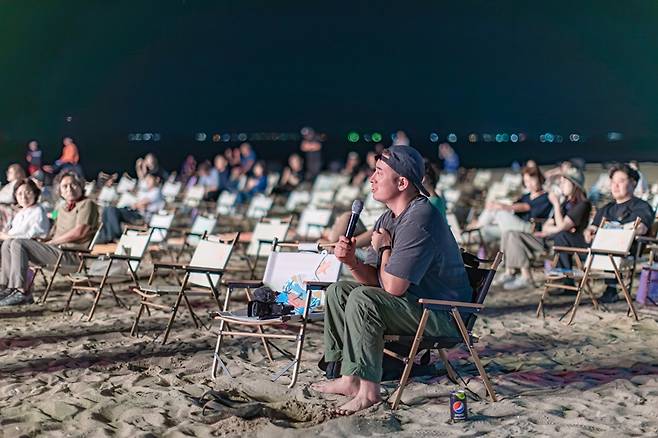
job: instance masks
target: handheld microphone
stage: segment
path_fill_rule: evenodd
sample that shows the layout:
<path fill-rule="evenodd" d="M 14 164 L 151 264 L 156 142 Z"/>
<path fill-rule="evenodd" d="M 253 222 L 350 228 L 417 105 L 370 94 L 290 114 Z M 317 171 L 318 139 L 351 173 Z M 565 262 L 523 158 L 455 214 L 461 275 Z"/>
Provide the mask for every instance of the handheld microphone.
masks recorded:
<path fill-rule="evenodd" d="M 361 212 L 363 208 L 363 201 L 356 199 L 352 205 L 351 213 L 345 234 L 348 239 L 352 238 Z"/>

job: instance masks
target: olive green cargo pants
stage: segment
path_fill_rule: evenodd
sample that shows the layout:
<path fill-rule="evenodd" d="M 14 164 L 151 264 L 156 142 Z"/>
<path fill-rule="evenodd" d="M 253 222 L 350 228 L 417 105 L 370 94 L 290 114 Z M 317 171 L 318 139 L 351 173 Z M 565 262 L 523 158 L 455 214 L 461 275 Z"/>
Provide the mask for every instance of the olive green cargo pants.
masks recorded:
<path fill-rule="evenodd" d="M 352 281 L 340 281 L 329 286 L 326 292 L 326 305 L 324 327 L 325 361 L 341 361 L 341 375 L 354 375 L 369 381 L 380 382 L 382 375 L 382 365 L 385 334 L 406 335 L 415 335 L 424 308 L 417 302 L 418 298 L 408 293 L 399 297 L 390 294 L 381 288 L 362 285 Z M 448 313 L 443 311 L 433 311 L 429 316 L 424 335 L 429 336 L 459 336 L 454 323 Z"/>

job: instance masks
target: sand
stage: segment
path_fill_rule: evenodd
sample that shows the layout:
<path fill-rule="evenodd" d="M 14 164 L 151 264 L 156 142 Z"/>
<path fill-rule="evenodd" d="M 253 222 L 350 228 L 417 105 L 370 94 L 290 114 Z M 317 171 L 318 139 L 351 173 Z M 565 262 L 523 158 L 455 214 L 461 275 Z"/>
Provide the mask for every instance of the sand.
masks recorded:
<path fill-rule="evenodd" d="M 493 289 L 475 331 L 482 339 L 476 346 L 502 400 L 496 402 L 469 400 L 470 421 L 454 424 L 449 423 L 448 394 L 459 387 L 443 376 L 413 380 L 404 393 L 402 408 L 393 413 L 385 403 L 348 418 L 331 418 L 328 410 L 345 399 L 338 396 L 321 396 L 308 387 L 323 376 L 316 366 L 322 350 L 321 325 L 311 326 L 299 382 L 291 391 L 285 385 L 285 377 L 274 383 L 268 378 L 283 362 L 270 366 L 258 341 L 229 339 L 226 348 L 232 378 L 222 375 L 213 383 L 209 371 L 215 339 L 213 332 L 195 328 L 184 310 L 166 346 L 153 339 L 164 327 L 167 319 L 162 312 L 144 318 L 142 337 L 129 336 L 137 299 L 126 297 L 133 310 L 118 307 L 110 297 L 103 298 L 92 323 L 80 319 L 91 303 L 91 297 L 76 297 L 71 314 L 62 314 L 65 284 L 61 281 L 46 304 L 0 309 L 0 436 L 144 437 L 153 436 L 260 436 L 264 437 L 339 436 L 532 436 L 615 436 L 622 432 L 631 436 L 658 436 L 658 309 L 640 308 L 640 322 L 627 317 L 623 303 L 608 306 L 608 311 L 595 312 L 586 302 L 580 309 L 574 326 L 567 326 L 557 318 L 568 308 L 569 297 L 550 297 L 546 320 L 533 316 L 540 290 L 509 292 Z M 204 414 L 195 401 L 209 389 L 227 392 L 236 404 Z M 483 387 L 463 348 L 449 352 L 473 391 L 484 397 Z M 209 302 L 196 301 L 201 316 L 213 309 Z M 389 395 L 395 385 L 390 382 L 384 386 Z"/>

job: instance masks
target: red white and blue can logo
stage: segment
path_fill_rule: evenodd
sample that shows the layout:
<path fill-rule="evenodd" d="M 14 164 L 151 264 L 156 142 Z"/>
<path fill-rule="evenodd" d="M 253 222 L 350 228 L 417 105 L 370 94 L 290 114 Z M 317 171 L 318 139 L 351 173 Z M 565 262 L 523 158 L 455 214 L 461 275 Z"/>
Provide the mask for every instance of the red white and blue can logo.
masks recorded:
<path fill-rule="evenodd" d="M 462 421 L 467 420 L 468 416 L 467 401 L 465 392 L 460 390 L 451 392 L 450 397 L 450 410 L 451 420 L 456 421 Z"/>

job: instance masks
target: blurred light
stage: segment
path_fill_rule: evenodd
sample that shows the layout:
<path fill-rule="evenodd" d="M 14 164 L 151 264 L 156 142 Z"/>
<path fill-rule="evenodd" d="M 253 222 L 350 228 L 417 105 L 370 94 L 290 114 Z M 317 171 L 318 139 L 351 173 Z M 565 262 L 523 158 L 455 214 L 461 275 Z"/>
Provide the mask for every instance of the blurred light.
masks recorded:
<path fill-rule="evenodd" d="M 135 134 L 131 133 L 129 134 L 128 135 L 128 140 L 130 141 L 134 141 L 136 140 L 135 136 L 136 138 Z"/>
<path fill-rule="evenodd" d="M 450 133 L 447 137 L 448 142 L 453 143 L 457 142 L 457 138 L 456 134 L 452 133 Z"/>
<path fill-rule="evenodd" d="M 215 142 L 219 142 L 221 139 L 221 135 L 219 134 L 214 134 L 212 137 L 212 141 Z"/>
<path fill-rule="evenodd" d="M 433 132 L 432 132 L 429 137 L 431 142 L 438 142 L 439 138 L 438 134 Z"/>
<path fill-rule="evenodd" d="M 575 133 L 573 133 L 569 135 L 569 137 L 570 141 L 574 142 L 578 142 L 580 139 L 580 135 Z"/>
<path fill-rule="evenodd" d="M 509 140 L 509 135 L 506 133 L 502 133 L 501 136 L 503 142 L 508 142 Z"/>
<path fill-rule="evenodd" d="M 524 133 L 520 133 L 518 134 L 519 142 L 522 142 L 526 140 L 527 139 L 527 135 Z"/>
<path fill-rule="evenodd" d="M 544 133 L 543 135 L 542 133 L 539 137 L 540 142 L 544 143 L 546 141 Z"/>
<path fill-rule="evenodd" d="M 493 136 L 491 134 L 485 133 L 481 135 L 483 136 L 482 137 L 484 142 L 492 142 L 493 140 Z"/>
<path fill-rule="evenodd" d="M 623 134 L 619 132 L 608 132 L 607 137 L 609 142 L 610 141 L 619 141 L 623 139 Z"/>
<path fill-rule="evenodd" d="M 222 134 L 221 139 L 224 142 L 229 142 L 231 138 L 231 135 L 228 133 L 224 133 L 226 134 Z"/>
<path fill-rule="evenodd" d="M 158 133 L 154 133 L 153 136 L 153 141 L 160 141 L 161 137 L 162 136 Z"/>
<path fill-rule="evenodd" d="M 468 141 L 472 143 L 476 143 L 478 141 L 478 137 L 477 134 L 473 133 L 470 133 L 468 137 Z"/>
<path fill-rule="evenodd" d="M 246 133 L 239 133 L 238 136 L 238 140 L 244 142 L 245 140 L 246 142 L 248 138 Z"/>
<path fill-rule="evenodd" d="M 397 133 L 393 133 L 390 135 L 391 141 L 395 143 L 397 137 Z"/>
<path fill-rule="evenodd" d="M 552 133 L 545 133 L 544 136 L 546 142 L 550 142 L 552 143 L 554 141 L 555 137 Z"/>
<path fill-rule="evenodd" d="M 563 137 L 560 135 L 556 135 L 555 137 L 555 141 L 558 143 L 562 143 L 563 141 Z"/>
<path fill-rule="evenodd" d="M 364 133 L 363 138 L 365 142 L 370 142 L 371 140 L 371 135 L 369 134 L 365 134 Z"/>
<path fill-rule="evenodd" d="M 374 132 L 371 137 L 373 142 L 380 142 L 382 141 L 382 137 L 381 133 L 375 132 Z"/>
<path fill-rule="evenodd" d="M 143 139 L 144 141 L 148 141 L 151 140 L 152 136 L 152 134 L 150 133 L 144 133 L 143 135 Z"/>
<path fill-rule="evenodd" d="M 72 118 L 73 120 L 72 116 L 66 116 L 65 118 L 66 122 L 70 122 L 68 123 L 72 122 Z"/>
<path fill-rule="evenodd" d="M 519 140 L 519 136 L 516 134 L 511 134 L 510 137 L 511 142 L 515 143 Z"/>
<path fill-rule="evenodd" d="M 142 141 L 142 135 L 141 133 L 137 133 L 134 135 L 135 141 Z"/>
<path fill-rule="evenodd" d="M 354 143 L 359 141 L 359 135 L 357 132 L 353 132 L 353 131 L 348 133 L 347 138 L 348 141 Z"/>
<path fill-rule="evenodd" d="M 495 135 L 495 141 L 499 143 L 502 142 L 503 142 L 503 135 L 499 133 Z"/>
<path fill-rule="evenodd" d="M 197 141 L 202 142 L 206 140 L 207 136 L 205 133 L 201 132 L 200 132 L 195 135 L 196 142 Z"/>

